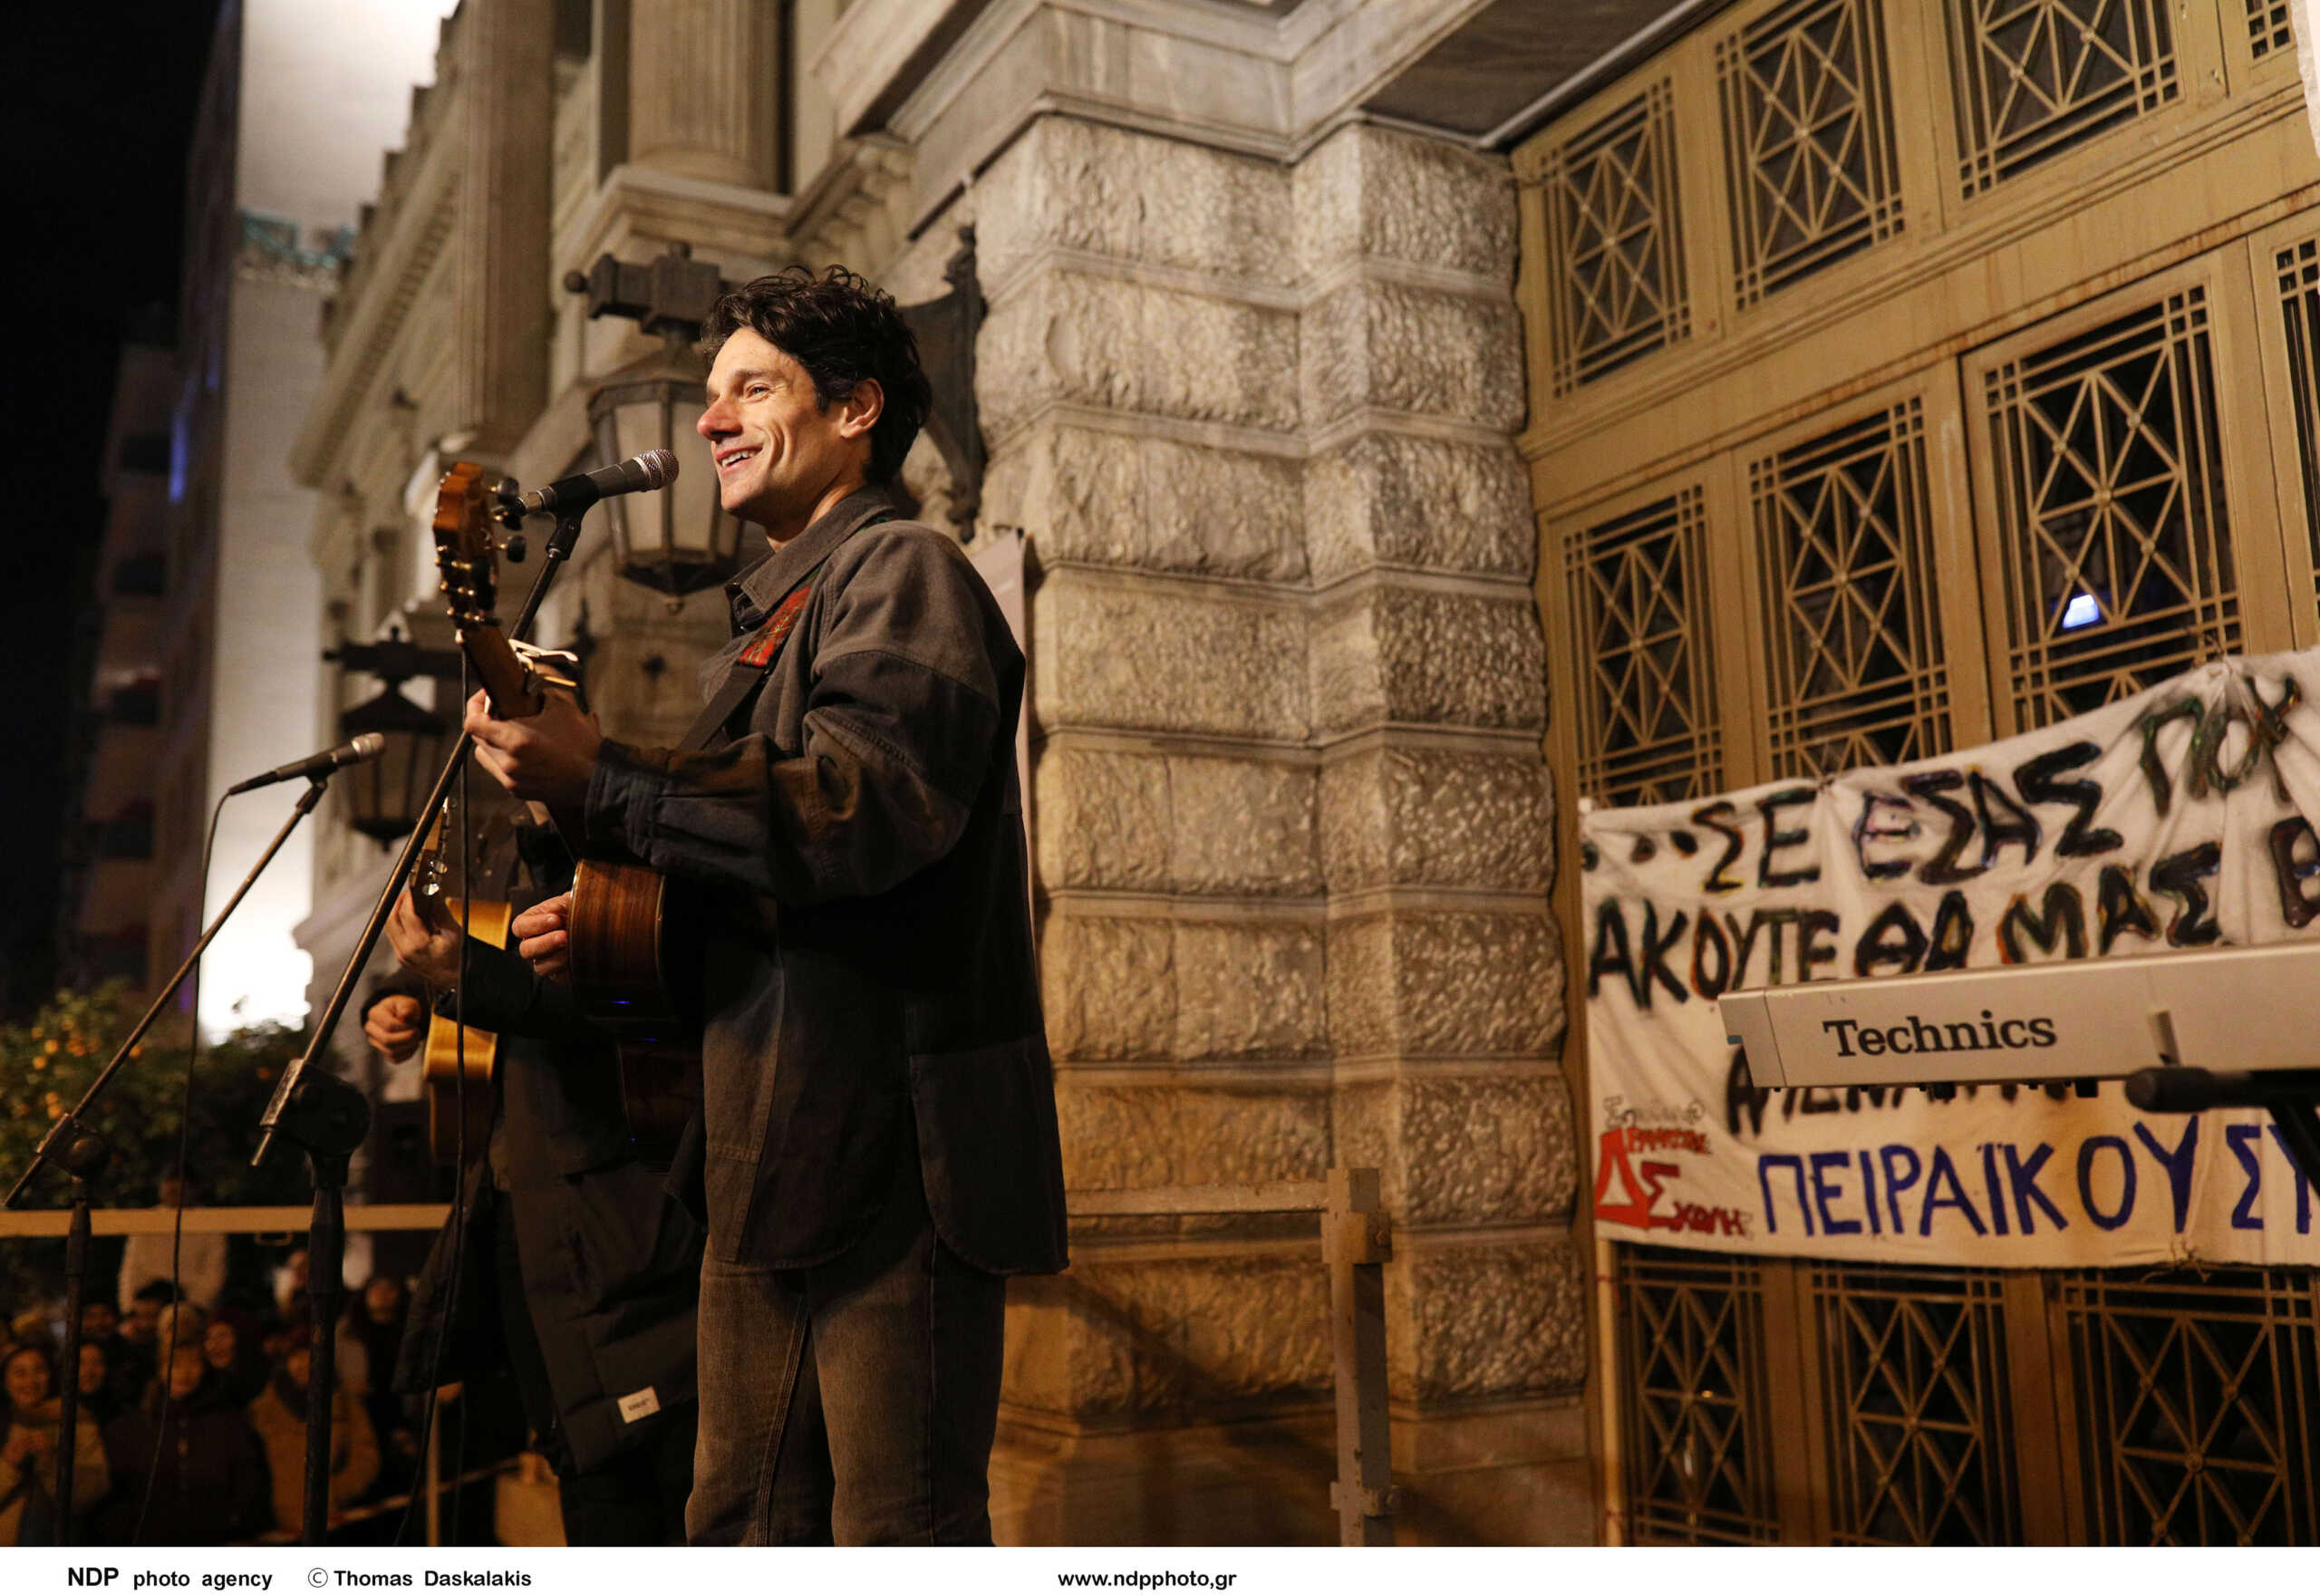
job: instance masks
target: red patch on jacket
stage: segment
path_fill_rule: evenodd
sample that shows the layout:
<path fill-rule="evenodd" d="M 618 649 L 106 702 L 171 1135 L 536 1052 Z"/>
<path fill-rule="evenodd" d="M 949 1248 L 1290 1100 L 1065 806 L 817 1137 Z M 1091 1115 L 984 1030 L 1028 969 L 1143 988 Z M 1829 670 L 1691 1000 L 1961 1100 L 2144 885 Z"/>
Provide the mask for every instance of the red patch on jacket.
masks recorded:
<path fill-rule="evenodd" d="M 801 585 L 787 596 L 739 656 L 738 663 L 754 668 L 766 668 L 792 632 L 810 595 L 810 585 Z"/>

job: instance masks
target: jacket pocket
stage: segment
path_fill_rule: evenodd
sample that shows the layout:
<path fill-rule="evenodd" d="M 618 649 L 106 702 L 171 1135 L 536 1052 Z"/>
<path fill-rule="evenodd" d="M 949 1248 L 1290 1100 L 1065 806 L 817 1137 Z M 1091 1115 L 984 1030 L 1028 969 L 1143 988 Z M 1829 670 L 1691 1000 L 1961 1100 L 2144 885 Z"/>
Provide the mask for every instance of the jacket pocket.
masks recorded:
<path fill-rule="evenodd" d="M 909 1060 L 911 1092 L 927 1204 L 936 1234 L 955 1254 L 981 1270 L 998 1274 L 1054 1272 L 1065 1264 L 1065 1204 L 1051 1069 L 1043 1038 L 1032 1035 L 964 1051 L 913 1055 Z"/>

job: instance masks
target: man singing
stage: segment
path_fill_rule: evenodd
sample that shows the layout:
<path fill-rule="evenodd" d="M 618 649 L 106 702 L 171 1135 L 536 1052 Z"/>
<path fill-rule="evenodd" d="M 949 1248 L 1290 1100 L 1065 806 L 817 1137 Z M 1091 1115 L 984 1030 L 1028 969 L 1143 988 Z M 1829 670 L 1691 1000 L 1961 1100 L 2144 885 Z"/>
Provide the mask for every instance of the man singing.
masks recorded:
<path fill-rule="evenodd" d="M 709 706 L 681 749 L 643 749 L 604 739 L 564 700 L 527 721 L 496 721 L 478 694 L 467 717 L 484 765 L 517 796 L 581 811 L 589 851 L 624 856 L 717 891 L 704 971 L 703 1109 L 674 1175 L 704 1206 L 710 1235 L 699 1300 L 700 1438 L 686 1528 L 695 1543 L 989 1543 L 987 1470 L 998 1406 L 1005 1276 L 1065 1266 L 1065 1214 L 1052 1085 L 1035 979 L 1014 743 L 1024 661 L 994 600 L 951 538 L 902 517 L 888 490 L 931 403 L 912 337 L 891 298 L 846 271 L 791 269 L 727 294 L 704 328 L 714 359 L 700 427 L 727 511 L 765 530 L 770 552 L 728 588 L 736 635 L 703 671 Z M 566 968 L 569 895 L 544 903 L 516 922 L 522 953 L 546 974 Z"/>

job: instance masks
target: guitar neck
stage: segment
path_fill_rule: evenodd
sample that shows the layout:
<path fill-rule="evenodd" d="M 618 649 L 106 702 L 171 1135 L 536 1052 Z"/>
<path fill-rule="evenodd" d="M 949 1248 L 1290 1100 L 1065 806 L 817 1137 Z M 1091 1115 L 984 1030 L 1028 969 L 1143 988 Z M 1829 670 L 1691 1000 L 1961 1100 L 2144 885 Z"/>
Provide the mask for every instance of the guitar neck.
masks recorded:
<path fill-rule="evenodd" d="M 543 694 L 529 668 L 520 660 L 495 621 L 459 626 L 459 641 L 488 696 L 495 718 L 521 721 L 537 714 L 544 704 Z"/>

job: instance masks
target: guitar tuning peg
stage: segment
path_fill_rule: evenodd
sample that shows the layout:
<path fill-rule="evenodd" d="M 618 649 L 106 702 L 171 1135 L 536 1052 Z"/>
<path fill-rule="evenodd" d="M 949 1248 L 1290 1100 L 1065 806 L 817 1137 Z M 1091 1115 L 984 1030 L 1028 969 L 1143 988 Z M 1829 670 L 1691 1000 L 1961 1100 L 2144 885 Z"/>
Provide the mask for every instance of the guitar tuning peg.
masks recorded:
<path fill-rule="evenodd" d="M 512 534 L 504 541 L 503 551 L 506 559 L 512 564 L 519 564 L 525 561 L 527 551 L 527 544 L 525 535 L 519 532 Z"/>

